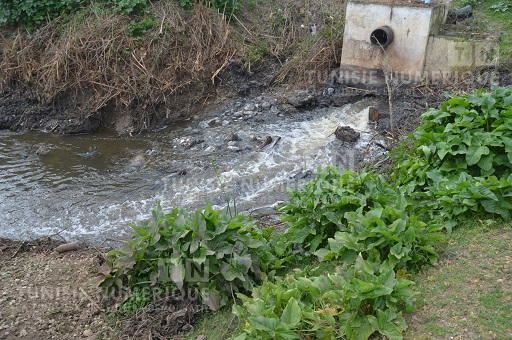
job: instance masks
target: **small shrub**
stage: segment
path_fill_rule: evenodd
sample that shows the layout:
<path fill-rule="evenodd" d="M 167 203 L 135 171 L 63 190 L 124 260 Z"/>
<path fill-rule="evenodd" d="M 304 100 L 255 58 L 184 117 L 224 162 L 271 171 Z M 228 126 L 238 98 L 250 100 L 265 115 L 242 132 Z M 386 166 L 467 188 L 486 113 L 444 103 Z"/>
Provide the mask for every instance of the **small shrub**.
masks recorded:
<path fill-rule="evenodd" d="M 374 270 L 375 264 L 365 260 L 359 255 L 354 264 L 342 275 L 338 274 L 322 275 L 315 277 L 308 277 L 307 273 L 299 272 L 277 279 L 273 282 L 267 280 L 259 287 L 255 288 L 250 298 L 242 294 L 237 294 L 243 302 L 242 306 L 234 305 L 233 312 L 241 318 L 247 320 L 245 328 L 235 339 L 304 339 L 308 338 L 327 339 L 341 338 L 354 339 L 366 339 L 377 332 L 391 339 L 400 339 L 406 326 L 400 311 L 411 305 L 414 294 L 410 286 L 415 283 L 401 278 L 397 278 L 393 270 L 381 273 Z"/>
<path fill-rule="evenodd" d="M 289 242 L 296 244 L 313 254 L 317 249 L 327 246 L 327 239 L 334 237 L 335 233 L 347 230 L 347 220 L 344 213 L 356 211 L 366 212 L 376 207 L 381 207 L 385 205 L 400 205 L 406 210 L 409 204 L 397 188 L 393 187 L 381 176 L 364 172 L 357 174 L 351 171 L 344 171 L 335 167 L 330 166 L 319 169 L 317 176 L 313 181 L 306 183 L 301 191 L 290 191 L 290 201 L 278 209 L 283 213 L 282 221 L 289 223 L 289 227 L 284 233 Z"/>
<path fill-rule="evenodd" d="M 192 213 L 177 209 L 168 214 L 164 214 L 159 203 L 152 215 L 152 220 L 142 227 L 131 225 L 137 234 L 118 250 L 111 251 L 106 255 L 111 271 L 100 284 L 108 293 L 117 290 L 132 290 L 136 287 L 170 288 L 185 289 L 191 288 L 197 289 L 203 300 L 210 308 L 216 309 L 225 304 L 234 292 L 251 290 L 256 282 L 260 281 L 267 268 L 271 255 L 269 241 L 273 229 L 262 229 L 256 226 L 253 220 L 243 216 L 232 218 L 218 210 L 213 210 L 209 204 L 205 208 Z"/>

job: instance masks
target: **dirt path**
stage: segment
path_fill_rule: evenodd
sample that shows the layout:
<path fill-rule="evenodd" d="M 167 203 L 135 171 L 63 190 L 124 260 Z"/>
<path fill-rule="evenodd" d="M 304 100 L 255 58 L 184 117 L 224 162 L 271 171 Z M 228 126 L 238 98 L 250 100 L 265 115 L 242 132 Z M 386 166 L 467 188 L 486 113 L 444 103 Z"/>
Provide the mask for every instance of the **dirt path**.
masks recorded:
<path fill-rule="evenodd" d="M 116 333 L 113 321 L 108 319 L 107 313 L 102 313 L 96 305 L 98 288 L 96 288 L 98 280 L 97 269 L 100 263 L 99 251 L 92 249 L 85 249 L 74 252 L 59 254 L 54 249 L 58 243 L 50 240 L 23 242 L 24 243 L 0 239 L 0 339 L 74 339 L 79 338 L 102 339 L 113 339 Z"/>

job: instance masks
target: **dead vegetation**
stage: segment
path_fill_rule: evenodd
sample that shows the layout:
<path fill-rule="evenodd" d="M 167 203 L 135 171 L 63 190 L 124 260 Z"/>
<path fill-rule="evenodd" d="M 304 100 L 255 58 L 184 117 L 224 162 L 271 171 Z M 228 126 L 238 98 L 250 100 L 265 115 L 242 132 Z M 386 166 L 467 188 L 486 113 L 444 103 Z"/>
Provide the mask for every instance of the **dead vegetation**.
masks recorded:
<path fill-rule="evenodd" d="M 271 83 L 275 85 L 288 84 L 294 84 L 294 87 L 303 89 L 312 86 L 323 85 L 327 79 L 330 71 L 340 65 L 345 9 L 346 3 L 332 0 L 313 2 L 307 1 L 284 1 L 257 9 L 261 13 L 257 16 L 249 14 L 240 18 L 245 22 L 247 36 L 243 54 L 249 56 L 249 63 L 252 59 L 257 61 L 263 57 L 272 59 L 278 63 L 279 67 L 273 75 Z M 268 23 L 261 26 L 261 21 L 253 20 L 257 18 L 268 18 Z"/>
<path fill-rule="evenodd" d="M 127 32 L 131 22 L 128 17 L 109 14 L 105 11 L 91 9 L 77 14 L 68 22 L 58 19 L 40 28 L 31 35 L 19 30 L 10 38 L 5 31 L 1 37 L 3 47 L 0 62 L 0 77 L 2 89 L 17 83 L 29 85 L 34 96 L 40 102 L 50 102 L 60 94 L 69 91 L 75 100 L 75 117 L 82 118 L 95 114 L 108 105 L 125 108 L 135 105 L 142 109 L 160 104 L 172 109 L 175 96 L 187 90 L 191 85 L 207 87 L 212 82 L 208 80 L 235 52 L 230 39 L 230 30 L 223 17 L 201 6 L 195 6 L 194 11 L 184 11 L 173 1 L 156 2 L 152 11 L 158 24 L 141 37 L 133 37 Z M 143 117 L 141 124 L 148 124 L 147 117 Z"/>
<path fill-rule="evenodd" d="M 156 339 L 181 339 L 193 329 L 193 325 L 198 318 L 206 311 L 205 307 L 200 303 L 198 299 L 193 300 L 185 299 L 181 296 L 177 295 L 167 297 L 150 303 L 145 307 L 136 311 L 128 318 L 121 321 L 120 339 L 137 339 L 141 338 Z"/>
<path fill-rule="evenodd" d="M 245 9 L 228 21 L 225 16 L 198 4 L 191 10 L 184 10 L 175 1 L 164 0 L 152 3 L 150 12 L 143 19 L 114 14 L 100 5 L 92 3 L 68 19 L 59 18 L 30 33 L 20 29 L 14 32 L 4 27 L 0 32 L 0 41 L 3 47 L 0 53 L 0 90 L 29 89 L 23 94 L 41 104 L 53 105 L 63 98 L 69 98 L 65 118 L 85 119 L 95 115 L 99 117 L 114 110 L 129 111 L 136 123 L 135 129 L 144 129 L 165 118 L 176 119 L 194 114 L 204 107 L 208 98 L 218 95 L 216 86 L 222 81 L 224 71 L 229 72 L 229 64 L 235 60 L 243 65 L 243 71 L 247 77 L 256 77 L 259 68 L 268 80 L 263 85 L 290 83 L 295 87 L 303 88 L 325 82 L 330 70 L 338 65 L 340 57 L 343 25 L 344 3 L 332 0 L 312 4 L 308 1 L 291 1 L 259 4 L 251 11 Z M 144 34 L 133 34 L 132 27 L 148 17 L 155 23 Z M 316 26 L 316 33 L 310 31 L 312 26 Z M 260 68 L 264 63 L 273 67 Z"/>

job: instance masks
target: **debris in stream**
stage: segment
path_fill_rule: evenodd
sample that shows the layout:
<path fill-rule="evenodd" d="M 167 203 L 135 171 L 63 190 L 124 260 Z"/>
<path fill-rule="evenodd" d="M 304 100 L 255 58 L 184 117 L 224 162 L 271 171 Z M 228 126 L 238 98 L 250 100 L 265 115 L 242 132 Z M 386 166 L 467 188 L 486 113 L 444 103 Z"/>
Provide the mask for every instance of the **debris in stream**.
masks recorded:
<path fill-rule="evenodd" d="M 204 140 L 200 139 L 190 138 L 192 137 L 188 137 L 186 138 L 182 138 L 179 143 L 182 146 L 186 149 L 189 149 L 196 145 L 200 144 L 204 142 Z"/>
<path fill-rule="evenodd" d="M 267 138 L 266 136 L 262 143 L 259 147 L 261 149 L 262 149 L 266 146 L 272 143 L 273 140 L 271 136 L 267 136 Z"/>
<path fill-rule="evenodd" d="M 272 149 L 270 150 L 274 149 L 277 144 L 281 139 L 281 137 L 280 136 L 276 136 L 276 138 L 274 140 L 273 144 L 272 144 L 270 149 Z"/>
<path fill-rule="evenodd" d="M 232 141 L 234 142 L 241 141 L 241 138 L 235 133 L 231 133 L 231 135 L 229 137 L 228 141 Z"/>
<path fill-rule="evenodd" d="M 356 131 L 352 128 L 349 126 L 338 126 L 334 132 L 335 137 L 338 139 L 345 142 L 356 142 L 360 137 L 360 133 Z"/>
<path fill-rule="evenodd" d="M 37 156 L 45 155 L 49 152 L 48 148 L 47 148 L 44 146 L 40 146 L 36 152 L 35 152 Z"/>
<path fill-rule="evenodd" d="M 308 171 L 301 171 L 294 175 L 289 178 L 292 179 L 298 180 L 306 178 L 310 176 L 311 176 L 312 172 L 311 170 L 306 170 Z"/>
<path fill-rule="evenodd" d="M 97 153 L 97 149 L 96 145 L 95 145 L 88 148 L 88 151 L 80 153 L 79 154 L 80 156 L 85 157 L 91 157 L 96 155 Z"/>

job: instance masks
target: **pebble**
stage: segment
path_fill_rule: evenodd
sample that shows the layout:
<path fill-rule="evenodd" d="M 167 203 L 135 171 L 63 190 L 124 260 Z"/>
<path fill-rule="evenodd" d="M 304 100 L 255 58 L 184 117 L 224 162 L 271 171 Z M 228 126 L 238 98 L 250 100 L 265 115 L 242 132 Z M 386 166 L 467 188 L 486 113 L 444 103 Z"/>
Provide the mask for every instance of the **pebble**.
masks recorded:
<path fill-rule="evenodd" d="M 236 111 L 236 113 L 235 111 L 233 115 L 236 117 L 239 117 L 243 115 L 243 112 L 241 111 Z"/>
<path fill-rule="evenodd" d="M 203 151 L 208 152 L 213 152 L 215 149 L 215 147 L 213 146 L 209 146 Z"/>
<path fill-rule="evenodd" d="M 244 111 L 252 111 L 256 108 L 255 107 L 254 103 L 247 103 L 244 107 Z"/>
<path fill-rule="evenodd" d="M 328 88 L 324 91 L 324 95 L 331 96 L 334 92 L 335 91 L 334 88 L 330 87 Z"/>
<path fill-rule="evenodd" d="M 229 141 L 228 144 L 228 146 L 236 146 L 237 142 L 235 141 Z"/>
<path fill-rule="evenodd" d="M 266 102 L 261 103 L 261 108 L 266 110 L 270 108 L 271 106 L 270 102 L 264 101 Z"/>
<path fill-rule="evenodd" d="M 227 120 L 223 120 L 225 121 L 222 121 L 222 126 L 224 127 L 230 124 L 231 123 Z"/>
<path fill-rule="evenodd" d="M 273 105 L 270 110 L 272 114 L 276 114 L 279 113 L 279 110 L 277 106 L 275 105 Z"/>
<path fill-rule="evenodd" d="M 87 329 L 83 332 L 83 336 L 85 337 L 89 337 L 93 335 L 93 334 L 92 330 L 88 329 Z"/>
<path fill-rule="evenodd" d="M 228 146 L 227 148 L 232 151 L 237 152 L 241 151 L 241 148 L 240 148 L 236 146 Z"/>
<path fill-rule="evenodd" d="M 252 116 L 254 113 L 254 111 L 244 111 L 243 114 L 247 116 Z"/>
<path fill-rule="evenodd" d="M 205 129 L 209 127 L 209 123 L 207 121 L 203 121 L 198 124 L 198 125 L 200 129 Z"/>

